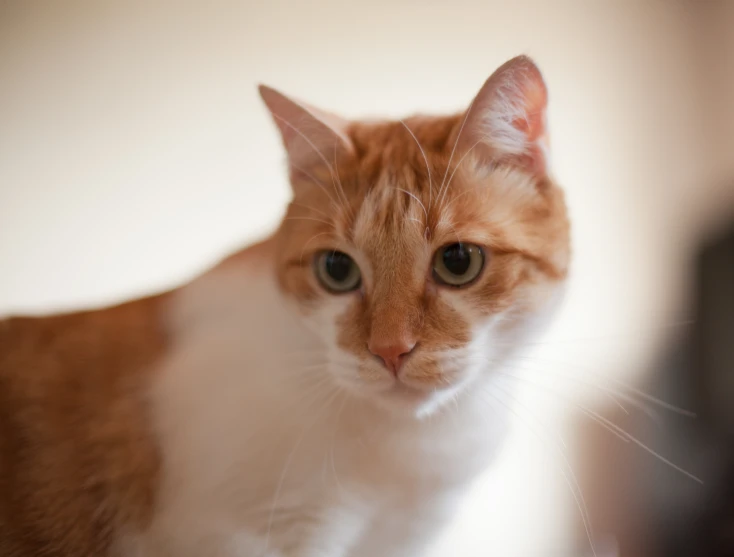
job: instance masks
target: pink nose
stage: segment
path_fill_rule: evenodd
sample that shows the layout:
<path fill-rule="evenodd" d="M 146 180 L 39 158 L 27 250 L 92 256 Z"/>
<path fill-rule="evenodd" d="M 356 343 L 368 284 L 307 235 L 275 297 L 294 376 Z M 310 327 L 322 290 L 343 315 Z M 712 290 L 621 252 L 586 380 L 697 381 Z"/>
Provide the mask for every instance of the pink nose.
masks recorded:
<path fill-rule="evenodd" d="M 400 341 L 387 344 L 379 344 L 371 342 L 367 345 L 370 352 L 381 359 L 386 367 L 396 376 L 397 376 L 407 356 L 415 348 L 416 342 L 412 340 L 405 339 Z"/>

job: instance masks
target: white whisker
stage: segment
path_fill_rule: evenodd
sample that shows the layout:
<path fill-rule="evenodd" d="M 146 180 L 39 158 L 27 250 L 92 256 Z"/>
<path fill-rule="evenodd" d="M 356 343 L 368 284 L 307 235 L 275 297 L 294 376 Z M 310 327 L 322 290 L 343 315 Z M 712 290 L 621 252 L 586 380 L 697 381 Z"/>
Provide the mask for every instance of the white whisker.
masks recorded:
<path fill-rule="evenodd" d="M 462 133 L 471 111 L 475 100 L 472 100 L 465 114 L 463 119 L 451 152 L 450 157 L 448 161 L 445 173 L 441 183 L 437 197 L 442 195 L 443 188 L 451 166 L 452 161 Z"/>
<path fill-rule="evenodd" d="M 331 233 L 329 232 L 321 232 L 311 237 L 304 245 L 301 252 L 300 259 L 301 264 L 303 263 L 303 259 L 306 249 L 311 242 L 317 238 L 321 236 L 327 235 L 331 235 Z"/>
<path fill-rule="evenodd" d="M 639 329 L 634 331 L 622 333 L 617 333 L 600 336 L 590 337 L 582 337 L 562 339 L 553 339 L 529 342 L 525 346 L 539 346 L 581 342 L 608 341 L 622 340 L 626 341 L 633 339 L 646 340 L 639 335 L 646 333 L 673 328 L 689 326 L 696 322 L 693 320 L 684 320 L 686 321 L 677 322 L 651 327 L 647 329 Z"/>
<path fill-rule="evenodd" d="M 437 223 L 437 226 L 444 224 L 450 228 L 453 232 L 456 238 L 458 243 L 461 243 L 461 239 L 453 224 L 447 220 L 443 218 Z"/>
<path fill-rule="evenodd" d="M 334 170 L 331 165 L 323 154 L 309 138 L 299 129 L 287 120 L 276 114 L 272 113 L 275 118 L 282 122 L 300 136 L 310 146 L 323 162 L 325 164 L 331 175 L 334 189 L 339 193 L 335 183 L 335 179 Z M 345 199 L 345 208 L 348 208 L 348 204 Z M 341 192 L 343 195 L 343 188 Z"/>
<path fill-rule="evenodd" d="M 597 557 L 590 514 L 588 508 L 584 495 L 575 473 L 564 451 L 557 446 L 550 446 L 546 439 L 542 436 L 510 406 L 503 401 L 495 394 L 485 389 L 484 391 L 504 406 L 517 417 L 521 419 L 530 432 L 538 438 L 543 446 L 547 449 L 552 449 L 560 455 L 566 468 L 571 476 L 571 480 L 566 473 L 563 466 L 558 466 L 558 470 L 562 475 L 568 486 L 575 501 L 580 514 L 585 531 L 594 557 Z M 509 397 L 516 401 L 518 400 L 507 392 L 500 388 L 504 395 Z M 541 429 L 545 427 L 540 423 Z"/>
<path fill-rule="evenodd" d="M 342 182 L 341 182 L 339 170 L 337 158 L 337 147 L 338 145 L 335 141 L 334 148 L 334 164 L 336 181 L 341 192 L 342 197 L 344 201 L 345 207 L 348 213 L 352 215 L 352 209 L 349 203 L 348 197 L 346 195 Z"/>
<path fill-rule="evenodd" d="M 294 456 L 304 439 L 309 427 L 304 427 L 293 448 L 290 452 L 286 460 L 280 475 L 274 494 L 268 521 L 268 525 L 265 543 L 266 547 L 269 547 L 269 543 L 272 525 L 275 513 L 277 507 L 277 503 L 284 481 L 286 475 Z M 317 420 L 314 420 L 311 426 L 315 424 Z"/>
<path fill-rule="evenodd" d="M 482 140 L 479 140 L 473 144 L 472 147 L 467 150 L 463 155 L 457 164 L 454 168 L 450 176 L 442 195 L 441 202 L 442 204 L 447 192 L 455 174 L 458 169 L 466 158 L 473 150 Z"/>
<path fill-rule="evenodd" d="M 697 413 L 669 403 L 616 378 L 606 376 L 583 367 L 566 362 L 562 362 L 543 359 L 535 357 L 518 356 L 519 359 L 523 359 L 531 362 L 534 361 L 555 365 L 562 365 L 575 368 L 587 374 L 596 376 L 600 379 L 617 384 L 621 388 L 626 389 L 627 393 L 615 389 L 611 389 L 588 382 L 587 383 L 593 387 L 613 393 L 617 396 L 637 405 L 642 409 L 646 409 L 633 399 L 632 394 L 657 406 L 686 417 L 695 418 Z M 551 369 L 551 372 L 560 377 L 565 376 Z M 580 382 L 585 382 L 580 379 L 575 379 Z"/>
<path fill-rule="evenodd" d="M 627 442 L 624 436 L 620 434 L 617 430 L 621 428 L 592 411 L 585 408 L 585 407 L 569 401 L 557 392 L 544 385 L 538 383 L 518 375 L 508 373 L 503 371 L 495 370 L 495 372 L 510 378 L 527 382 L 539 388 L 556 396 L 572 405 L 588 416 L 596 421 L 603 427 L 616 436 L 625 442 Z M 607 425 L 607 420 L 612 425 Z"/>
<path fill-rule="evenodd" d="M 426 218 L 426 225 L 428 222 L 428 213 L 425 206 L 424 205 L 414 194 L 408 191 L 398 187 L 393 188 L 404 193 L 408 195 L 414 199 L 419 204 L 423 211 Z"/>
<path fill-rule="evenodd" d="M 321 219 L 319 219 L 315 217 L 286 217 L 282 220 L 286 221 L 297 220 L 305 220 L 317 222 L 325 224 L 333 228 L 336 228 L 334 224 L 331 222 Z"/>
<path fill-rule="evenodd" d="M 306 170 L 294 164 L 293 162 L 289 161 L 289 165 L 293 168 L 307 176 L 311 180 L 320 188 L 329 199 L 331 203 L 335 208 L 339 208 L 339 203 L 335 200 L 329 192 L 326 185 L 320 180 L 314 176 Z"/>
<path fill-rule="evenodd" d="M 329 219 L 332 217 L 328 214 L 318 209 L 292 201 L 290 205 L 303 208 L 316 213 Z"/>
<path fill-rule="evenodd" d="M 427 157 L 423 148 L 415 135 L 412 131 L 407 125 L 404 120 L 400 119 L 400 123 L 402 124 L 412 137 L 420 150 L 425 162 L 426 168 L 428 174 L 429 184 L 429 208 L 431 207 L 432 201 L 432 181 L 429 162 L 428 163 Z M 426 212 L 426 225 L 428 221 L 428 215 L 424 206 L 424 212 Z"/>
<path fill-rule="evenodd" d="M 574 402 L 571 402 L 566 399 L 572 405 L 606 429 L 625 442 L 631 442 L 636 444 L 675 470 L 697 482 L 703 484 L 702 480 L 690 472 L 675 464 L 652 449 L 637 438 L 613 422 L 596 412 L 584 406 Z M 499 373 L 522 380 L 528 379 L 501 371 L 494 370 Z"/>
<path fill-rule="evenodd" d="M 644 412 L 653 419 L 658 419 L 657 414 L 652 411 L 643 403 L 635 400 L 624 393 L 599 385 L 590 382 L 579 378 L 565 375 L 554 370 L 550 372 L 557 377 L 561 377 L 569 381 L 588 386 L 596 390 L 603 392 L 617 406 L 626 414 L 629 415 L 627 408 L 619 401 L 618 397 L 624 399 Z M 509 365 L 516 368 L 532 372 L 537 372 L 538 370 L 518 365 L 514 363 L 508 363 L 504 365 Z M 519 360 L 523 358 L 518 356 Z"/>
<path fill-rule="evenodd" d="M 336 433 L 340 423 L 339 420 L 349 397 L 345 394 L 342 395 L 343 400 L 339 408 L 336 413 L 334 420 L 334 429 L 332 434 L 331 451 L 331 466 L 335 481 L 340 492 L 344 492 L 344 489 L 339 481 L 335 463 L 334 454 L 336 442 Z"/>
<path fill-rule="evenodd" d="M 482 184 L 478 186 L 476 186 L 466 189 L 459 194 L 448 202 L 445 206 L 443 210 L 447 211 L 453 204 L 455 202 L 462 197 L 477 190 L 486 189 L 486 184 Z"/>

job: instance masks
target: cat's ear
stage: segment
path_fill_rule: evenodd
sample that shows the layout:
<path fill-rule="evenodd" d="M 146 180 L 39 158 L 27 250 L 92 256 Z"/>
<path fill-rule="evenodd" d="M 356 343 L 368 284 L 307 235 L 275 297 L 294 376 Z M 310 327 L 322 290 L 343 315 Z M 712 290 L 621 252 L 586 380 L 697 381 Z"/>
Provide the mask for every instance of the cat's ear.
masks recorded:
<path fill-rule="evenodd" d="M 539 176 L 546 174 L 548 163 L 546 113 L 548 94 L 542 75 L 533 61 L 528 56 L 518 56 L 505 63 L 489 77 L 473 101 L 454 133 L 458 153 L 466 153 L 471 150 L 488 162 L 508 162 L 516 164 Z"/>
<path fill-rule="evenodd" d="M 342 158 L 351 155 L 354 150 L 352 143 L 346 133 L 348 121 L 334 115 L 293 99 L 265 85 L 259 85 L 259 92 L 280 131 L 288 155 L 292 170 L 307 169 L 317 164 L 330 168 Z"/>

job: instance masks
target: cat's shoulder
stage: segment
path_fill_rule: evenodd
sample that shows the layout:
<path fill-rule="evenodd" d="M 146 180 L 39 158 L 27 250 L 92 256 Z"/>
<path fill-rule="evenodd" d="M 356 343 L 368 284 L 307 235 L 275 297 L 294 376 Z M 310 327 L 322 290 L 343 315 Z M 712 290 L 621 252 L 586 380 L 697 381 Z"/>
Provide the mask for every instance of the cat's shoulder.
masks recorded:
<path fill-rule="evenodd" d="M 52 549 L 60 555 L 105 555 L 118 527 L 142 528 L 150 520 L 159 467 L 159 453 L 150 423 L 144 394 L 159 358 L 164 356 L 168 342 L 163 317 L 167 294 L 128 302 L 113 307 L 44 317 L 16 317 L 0 320 L 0 555 L 43 555 Z"/>
<path fill-rule="evenodd" d="M 161 294 L 103 308 L 44 316 L 12 316 L 0 320 L 0 374 L 9 374 L 15 365 L 30 364 L 39 372 L 44 368 L 44 364 L 59 368 L 94 363 L 102 363 L 107 359 L 118 366 L 144 359 L 156 352 L 166 343 L 165 313 L 169 294 Z"/>

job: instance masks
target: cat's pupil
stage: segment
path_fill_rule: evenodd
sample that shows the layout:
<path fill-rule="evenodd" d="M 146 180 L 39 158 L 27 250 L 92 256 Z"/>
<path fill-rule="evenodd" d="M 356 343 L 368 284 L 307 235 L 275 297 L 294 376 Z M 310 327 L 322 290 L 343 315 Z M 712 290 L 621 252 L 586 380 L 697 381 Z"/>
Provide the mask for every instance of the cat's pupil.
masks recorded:
<path fill-rule="evenodd" d="M 326 255 L 325 266 L 327 272 L 331 278 L 338 282 L 343 282 L 349 278 L 353 263 L 350 257 L 343 253 L 338 252 L 334 252 Z"/>
<path fill-rule="evenodd" d="M 443 263 L 448 271 L 457 276 L 463 276 L 469 269 L 471 261 L 471 255 L 460 242 L 447 247 L 443 253 Z"/>

